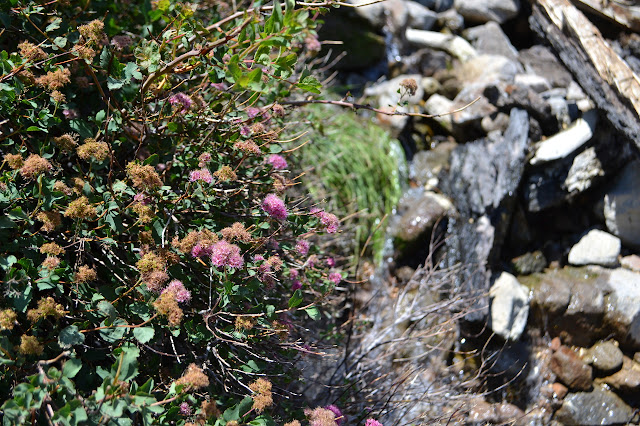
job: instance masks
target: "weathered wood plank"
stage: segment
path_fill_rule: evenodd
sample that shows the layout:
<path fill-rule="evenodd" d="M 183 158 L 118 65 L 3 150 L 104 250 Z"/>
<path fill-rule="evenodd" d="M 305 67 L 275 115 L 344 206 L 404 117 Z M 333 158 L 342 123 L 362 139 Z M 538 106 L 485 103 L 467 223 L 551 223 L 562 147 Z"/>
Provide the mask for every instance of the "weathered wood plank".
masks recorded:
<path fill-rule="evenodd" d="M 580 9 L 597 14 L 616 23 L 634 31 L 640 31 L 640 7 L 633 4 L 626 4 L 620 0 L 572 0 Z"/>

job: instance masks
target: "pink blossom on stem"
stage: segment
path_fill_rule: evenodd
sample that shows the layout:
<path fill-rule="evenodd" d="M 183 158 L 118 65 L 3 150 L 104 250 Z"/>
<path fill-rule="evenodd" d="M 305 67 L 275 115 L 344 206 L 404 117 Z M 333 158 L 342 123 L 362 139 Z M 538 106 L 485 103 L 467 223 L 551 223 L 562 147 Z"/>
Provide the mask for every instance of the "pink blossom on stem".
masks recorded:
<path fill-rule="evenodd" d="M 268 157 L 267 161 L 274 169 L 279 170 L 286 169 L 288 166 L 287 162 L 283 156 L 277 154 L 273 154 Z"/>
<path fill-rule="evenodd" d="M 205 257 L 211 256 L 212 252 L 212 246 L 205 246 L 199 243 L 193 247 L 191 253 L 194 258 Z"/>
<path fill-rule="evenodd" d="M 295 291 L 301 288 L 302 286 L 301 282 L 297 279 L 292 282 L 292 291 Z"/>
<path fill-rule="evenodd" d="M 202 169 L 198 170 L 195 170 L 190 172 L 189 178 L 190 182 L 203 181 L 210 184 L 213 180 L 213 178 L 209 170 L 207 169 Z"/>
<path fill-rule="evenodd" d="M 212 246 L 212 251 L 211 260 L 213 265 L 220 268 L 227 266 L 234 268 L 239 268 L 243 266 L 244 260 L 240 252 L 240 248 L 236 245 L 228 243 L 226 240 L 220 240 Z"/>
<path fill-rule="evenodd" d="M 191 414 L 191 408 L 187 402 L 182 402 L 180 405 L 180 414 L 187 416 Z"/>
<path fill-rule="evenodd" d="M 250 135 L 251 133 L 251 131 L 249 127 L 247 126 L 242 126 L 240 129 L 240 135 L 244 137 L 246 137 Z"/>
<path fill-rule="evenodd" d="M 262 204 L 263 210 L 272 217 L 279 220 L 284 220 L 287 218 L 288 214 L 284 201 L 280 199 L 277 195 L 273 194 L 268 194 L 265 198 Z"/>
<path fill-rule="evenodd" d="M 215 88 L 215 89 L 220 91 L 224 91 L 228 88 L 227 87 L 226 83 L 220 82 L 222 83 L 211 83 L 211 87 Z"/>
<path fill-rule="evenodd" d="M 326 259 L 326 263 L 328 267 L 334 267 L 335 265 L 335 261 L 333 257 L 329 257 Z"/>
<path fill-rule="evenodd" d="M 299 276 L 299 271 L 296 269 L 291 269 L 289 272 L 289 274 L 290 278 L 295 279 Z"/>
<path fill-rule="evenodd" d="M 175 106 L 179 109 L 179 113 L 183 114 L 187 112 L 192 106 L 193 102 L 189 96 L 181 92 L 174 95 L 169 98 L 169 103 L 174 106 Z"/>
<path fill-rule="evenodd" d="M 172 280 L 169 284 L 162 292 L 162 294 L 167 293 L 173 293 L 176 301 L 180 303 L 188 303 L 191 299 L 191 295 L 190 291 L 186 289 L 181 281 L 177 280 Z"/>
<path fill-rule="evenodd" d="M 376 420 L 371 418 L 366 420 L 365 426 L 383 426 L 382 423 L 381 423 Z"/>
<path fill-rule="evenodd" d="M 310 245 L 309 241 L 305 240 L 298 240 L 295 248 L 298 253 L 303 256 L 306 256 L 309 250 L 310 246 Z"/>
<path fill-rule="evenodd" d="M 329 274 L 329 280 L 335 282 L 333 283 L 338 284 L 342 281 L 342 277 L 340 273 L 336 272 L 333 272 Z"/>
<path fill-rule="evenodd" d="M 258 108 L 253 107 L 249 107 L 245 109 L 245 111 L 249 119 L 251 119 L 255 117 L 260 114 L 261 110 Z"/>

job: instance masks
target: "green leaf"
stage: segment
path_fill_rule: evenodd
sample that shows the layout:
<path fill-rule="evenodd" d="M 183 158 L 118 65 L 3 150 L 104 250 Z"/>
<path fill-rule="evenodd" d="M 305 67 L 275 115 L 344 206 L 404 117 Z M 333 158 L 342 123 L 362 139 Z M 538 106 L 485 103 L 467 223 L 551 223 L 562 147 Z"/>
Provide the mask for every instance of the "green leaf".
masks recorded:
<path fill-rule="evenodd" d="M 159 155 L 156 153 L 155 153 L 151 155 L 145 160 L 144 159 L 143 165 L 149 165 L 156 166 L 159 162 Z"/>
<path fill-rule="evenodd" d="M 5 229 L 16 228 L 17 224 L 12 220 L 6 216 L 0 216 L 0 229 Z"/>
<path fill-rule="evenodd" d="M 54 18 L 51 23 L 46 27 L 45 32 L 50 32 L 55 30 L 59 28 L 62 21 L 62 19 L 58 17 Z"/>
<path fill-rule="evenodd" d="M 66 37 L 56 37 L 54 40 L 55 47 L 56 46 L 60 48 L 64 48 L 66 46 L 67 42 L 68 41 Z"/>
<path fill-rule="evenodd" d="M 120 369 L 120 375 L 119 380 L 123 381 L 127 381 L 138 375 L 138 358 L 140 354 L 140 350 L 134 345 L 130 343 L 126 343 L 120 348 L 114 351 L 114 355 L 116 356 L 116 363 L 113 365 L 112 370 L 114 372 Z"/>
<path fill-rule="evenodd" d="M 72 358 L 67 360 L 64 364 L 62 372 L 63 376 L 70 378 L 74 378 L 82 367 L 82 362 L 80 359 Z"/>
<path fill-rule="evenodd" d="M 111 319 L 115 318 L 117 314 L 117 312 L 114 306 L 109 302 L 105 300 L 101 300 L 97 305 L 98 312 Z"/>
<path fill-rule="evenodd" d="M 305 311 L 309 316 L 312 320 L 319 320 L 320 318 L 320 313 L 317 307 L 313 306 L 310 307 L 305 309 Z"/>
<path fill-rule="evenodd" d="M 85 338 L 84 334 L 80 332 L 77 326 L 72 325 L 67 327 L 61 331 L 58 340 L 59 346 L 64 349 L 67 349 L 84 342 Z"/>
<path fill-rule="evenodd" d="M 124 86 L 125 82 L 124 80 L 116 79 L 110 76 L 107 79 L 107 86 L 109 90 L 116 90 L 121 88 Z"/>
<path fill-rule="evenodd" d="M 290 299 L 288 304 L 289 308 L 293 308 L 299 306 L 302 302 L 303 299 L 301 291 L 297 288 Z"/>
<path fill-rule="evenodd" d="M 136 339 L 141 343 L 147 343 L 154 337 L 155 331 L 153 327 L 137 327 L 133 329 L 133 334 Z"/>
<path fill-rule="evenodd" d="M 320 90 L 322 87 L 319 81 L 313 76 L 308 76 L 301 79 L 297 85 L 297 87 L 303 90 L 313 93 L 320 94 L 321 92 Z"/>
<path fill-rule="evenodd" d="M 132 62 L 128 62 L 124 69 L 124 73 L 125 77 L 129 80 L 133 78 L 137 79 L 138 80 L 142 80 L 143 76 L 138 67 L 136 63 Z"/>

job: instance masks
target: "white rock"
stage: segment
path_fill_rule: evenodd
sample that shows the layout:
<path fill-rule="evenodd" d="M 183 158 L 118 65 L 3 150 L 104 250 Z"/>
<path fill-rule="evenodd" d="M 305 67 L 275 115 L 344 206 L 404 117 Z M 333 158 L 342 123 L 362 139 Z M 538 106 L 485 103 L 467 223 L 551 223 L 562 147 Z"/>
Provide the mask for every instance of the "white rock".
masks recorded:
<path fill-rule="evenodd" d="M 534 74 L 517 74 L 514 79 L 514 83 L 522 85 L 529 87 L 537 93 L 541 93 L 551 89 L 551 85 L 547 79 L 541 76 Z"/>
<path fill-rule="evenodd" d="M 564 186 L 569 193 L 573 193 L 582 192 L 591 187 L 595 178 L 604 175 L 604 171 L 601 163 L 597 156 L 597 154 L 594 147 L 590 147 L 576 156 L 568 173 L 564 183 Z"/>
<path fill-rule="evenodd" d="M 495 21 L 499 23 L 503 23 L 507 20 L 516 16 L 519 12 L 520 4 L 518 0 L 454 0 L 454 7 L 467 21 L 484 23 L 490 21 Z"/>
<path fill-rule="evenodd" d="M 631 246 L 636 248 L 640 247 L 640 161 L 634 161 L 627 165 L 616 179 L 611 188 L 607 191 L 604 201 L 604 212 L 605 222 L 608 230 L 615 235 L 621 238 L 625 245 Z"/>
<path fill-rule="evenodd" d="M 466 40 L 458 36 L 436 32 L 408 28 L 405 33 L 407 41 L 422 46 L 445 51 L 464 62 L 476 56 L 477 52 Z"/>
<path fill-rule="evenodd" d="M 568 258 L 568 262 L 573 265 L 591 265 L 614 266 L 618 265 L 618 257 L 620 253 L 621 245 L 620 239 L 606 232 L 594 229 L 581 238 L 579 242 L 571 248 Z"/>
<path fill-rule="evenodd" d="M 438 94 L 434 94 L 427 100 L 424 106 L 425 112 L 430 115 L 446 114 L 454 110 L 454 102 L 443 96 Z M 451 115 L 444 115 L 442 116 L 433 118 L 450 133 L 452 129 L 452 119 Z"/>
<path fill-rule="evenodd" d="M 482 54 L 469 59 L 454 71 L 457 78 L 465 83 L 463 91 L 466 89 L 473 90 L 469 88 L 474 85 L 483 86 L 482 91 L 487 84 L 495 84 L 499 81 L 512 83 L 517 73 L 522 72 L 522 67 L 518 62 L 501 55 L 487 54 Z"/>
<path fill-rule="evenodd" d="M 490 290 L 491 304 L 491 310 L 490 325 L 493 331 L 505 339 L 518 340 L 522 334 L 526 325 L 529 311 L 529 291 L 524 285 L 520 284 L 515 276 L 503 271 L 495 281 Z"/>
<path fill-rule="evenodd" d="M 617 322 L 628 327 L 628 336 L 636 345 L 640 344 L 640 274 L 622 268 L 618 268 L 610 272 L 608 283 L 611 288 L 611 292 L 608 297 L 608 308 L 605 317 L 615 323 Z"/>
<path fill-rule="evenodd" d="M 597 122 L 597 113 L 594 109 L 582 115 L 583 117 L 575 121 L 571 127 L 541 142 L 538 147 L 534 156 L 529 162 L 533 165 L 543 163 L 563 158 L 573 152 L 592 138 Z"/>

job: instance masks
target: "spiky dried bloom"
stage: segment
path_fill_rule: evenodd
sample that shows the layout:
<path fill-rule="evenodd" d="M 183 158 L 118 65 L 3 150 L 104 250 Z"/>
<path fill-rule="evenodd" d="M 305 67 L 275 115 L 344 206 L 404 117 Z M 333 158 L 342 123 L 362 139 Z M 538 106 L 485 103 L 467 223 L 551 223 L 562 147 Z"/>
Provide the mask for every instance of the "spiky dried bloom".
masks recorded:
<path fill-rule="evenodd" d="M 63 87 L 70 82 L 70 70 L 66 68 L 59 68 L 54 71 L 50 71 L 46 74 L 37 78 L 36 79 L 36 84 L 47 89 L 47 90 L 52 91 L 57 90 Z"/>
<path fill-rule="evenodd" d="M 96 209 L 91 205 L 86 197 L 82 196 L 75 200 L 70 203 L 67 209 L 64 214 L 65 218 L 66 217 L 77 219 L 89 219 L 95 217 L 97 214 Z"/>
<path fill-rule="evenodd" d="M 64 309 L 62 305 L 58 303 L 51 297 L 47 297 L 45 298 L 41 298 L 37 303 L 37 308 L 31 309 L 27 311 L 27 317 L 30 322 L 34 323 L 49 316 L 53 317 L 56 319 L 62 318 L 64 315 Z"/>
<path fill-rule="evenodd" d="M 24 178 L 29 179 L 35 179 L 39 174 L 45 173 L 51 170 L 52 166 L 49 161 L 40 156 L 36 154 L 31 154 L 24 162 L 20 169 L 20 173 Z"/>
<path fill-rule="evenodd" d="M 199 167 L 203 168 L 204 167 L 205 167 L 207 163 L 211 161 L 212 157 L 210 153 L 204 152 L 206 153 L 202 153 L 198 158 L 199 162 Z"/>
<path fill-rule="evenodd" d="M 53 138 L 54 143 L 63 151 L 72 151 L 77 145 L 78 136 L 73 134 L 67 134 L 62 135 L 58 137 Z"/>
<path fill-rule="evenodd" d="M 17 316 L 16 312 L 11 309 L 5 309 L 0 312 L 0 330 L 11 330 L 14 328 L 16 320 L 17 320 Z"/>
<path fill-rule="evenodd" d="M 239 423 L 237 421 L 233 420 L 231 421 L 226 423 L 226 426 L 239 426 Z"/>
<path fill-rule="evenodd" d="M 219 417 L 221 414 L 219 410 L 215 401 L 216 400 L 212 400 L 208 401 L 202 401 L 201 407 L 202 413 L 205 418 Z"/>
<path fill-rule="evenodd" d="M 126 167 L 126 170 L 129 177 L 133 182 L 133 186 L 144 191 L 152 190 L 162 186 L 162 181 L 159 175 L 151 165 L 141 165 L 131 161 Z"/>
<path fill-rule="evenodd" d="M 270 256 L 266 261 L 266 262 L 274 271 L 278 271 L 282 268 L 283 262 L 278 255 L 273 255 L 275 256 Z"/>
<path fill-rule="evenodd" d="M 62 103 L 66 102 L 66 97 L 64 94 L 57 90 L 55 90 L 50 93 L 51 98 L 57 103 Z"/>
<path fill-rule="evenodd" d="M 78 44 L 73 47 L 72 50 L 78 57 L 87 61 L 92 62 L 95 57 L 97 53 L 91 46 Z"/>
<path fill-rule="evenodd" d="M 191 295 L 190 291 L 186 289 L 181 281 L 177 280 L 172 280 L 169 284 L 162 292 L 162 294 L 171 293 L 177 302 L 182 303 L 188 303 L 191 299 Z"/>
<path fill-rule="evenodd" d="M 273 194 L 268 194 L 265 198 L 262 203 L 262 209 L 268 214 L 272 217 L 279 220 L 284 220 L 287 218 L 288 214 L 284 201 L 280 199 L 277 195 Z"/>
<path fill-rule="evenodd" d="M 33 44 L 27 41 L 23 41 L 22 43 L 18 44 L 18 49 L 20 50 L 20 54 L 23 58 L 31 61 L 36 60 L 42 60 L 47 58 L 48 56 L 40 47 Z"/>
<path fill-rule="evenodd" d="M 250 140 L 245 140 L 247 141 L 239 141 L 234 144 L 234 148 L 235 148 L 246 154 L 252 154 L 257 155 L 261 154 L 261 151 L 259 147 L 254 141 Z"/>
<path fill-rule="evenodd" d="M 242 330 L 248 330 L 252 329 L 255 324 L 255 320 L 253 317 L 247 316 L 237 316 L 235 320 L 235 329 L 239 331 Z"/>
<path fill-rule="evenodd" d="M 153 304 L 154 307 L 159 314 L 166 316 L 168 321 L 169 325 L 174 326 L 179 326 L 182 320 L 183 316 L 183 311 L 178 305 L 177 301 L 172 293 L 164 293 L 159 296 Z"/>
<path fill-rule="evenodd" d="M 11 154 L 7 153 L 9 154 L 5 154 L 4 159 L 12 170 L 16 170 L 21 168 L 23 166 L 24 162 L 23 157 L 19 154 Z"/>
<path fill-rule="evenodd" d="M 254 383 L 249 384 L 249 388 L 255 393 L 252 396 L 253 400 L 253 404 L 252 409 L 259 413 L 260 413 L 266 408 L 273 404 L 272 391 L 272 384 L 269 380 L 262 378 L 258 378 Z"/>
<path fill-rule="evenodd" d="M 136 266 L 139 271 L 143 274 L 152 272 L 153 271 L 164 271 L 166 267 L 166 260 L 154 252 L 148 252 L 142 256 L 140 260 L 137 261 Z"/>
<path fill-rule="evenodd" d="M 73 179 L 72 177 L 73 191 L 77 194 L 81 194 L 84 190 L 85 185 L 85 181 L 79 177 L 74 177 Z"/>
<path fill-rule="evenodd" d="M 29 336 L 25 334 L 21 336 L 21 343 L 18 349 L 19 352 L 25 355 L 39 355 L 43 353 L 44 347 L 39 343 L 38 339 L 34 336 Z"/>
<path fill-rule="evenodd" d="M 276 103 L 272 106 L 272 110 L 274 115 L 280 117 L 284 117 L 285 115 L 285 108 L 281 105 Z"/>
<path fill-rule="evenodd" d="M 219 181 L 234 181 L 238 178 L 237 177 L 236 173 L 229 166 L 226 165 L 221 167 L 213 174 Z"/>
<path fill-rule="evenodd" d="M 79 283 L 84 283 L 96 280 L 97 276 L 95 269 L 88 267 L 90 266 L 83 265 L 78 268 L 78 270 L 75 274 L 74 278 L 74 282 Z"/>
<path fill-rule="evenodd" d="M 284 341 L 288 338 L 290 331 L 289 327 L 286 324 L 276 320 L 272 322 L 272 326 L 275 333 L 278 337 L 280 340 Z"/>
<path fill-rule="evenodd" d="M 61 192 L 68 196 L 70 196 L 73 192 L 73 190 L 67 186 L 64 182 L 60 181 L 56 181 L 54 184 L 54 188 L 53 186 L 54 191 Z"/>
<path fill-rule="evenodd" d="M 244 262 L 240 249 L 237 245 L 231 244 L 224 240 L 220 240 L 212 246 L 211 260 L 213 265 L 219 268 L 229 267 L 236 268 L 240 268 L 243 266 Z"/>
<path fill-rule="evenodd" d="M 286 423 L 282 426 L 301 426 L 300 422 L 297 420 L 293 420 L 293 421 Z"/>
<path fill-rule="evenodd" d="M 154 245 L 155 243 L 151 232 L 149 231 L 140 231 L 138 235 L 138 239 L 142 244 L 149 245 Z"/>
<path fill-rule="evenodd" d="M 200 257 L 200 251 L 205 250 L 209 248 L 218 241 L 218 236 L 212 232 L 206 229 L 199 231 L 191 231 L 182 239 L 178 239 L 176 236 L 172 241 L 172 246 L 182 253 L 185 254 L 191 253 L 195 257 Z M 198 253 L 194 254 L 193 251 L 196 246 L 199 246 Z"/>
<path fill-rule="evenodd" d="M 184 375 L 176 381 L 176 385 L 184 385 L 183 391 L 186 392 L 188 391 L 201 389 L 209 386 L 209 380 L 207 376 L 200 367 L 193 363 L 188 366 L 186 371 L 182 374 Z"/>
<path fill-rule="evenodd" d="M 92 42 L 96 44 L 100 42 L 105 36 L 104 31 L 104 23 L 97 19 L 92 21 L 87 24 L 79 26 L 78 31 L 86 41 Z"/>
<path fill-rule="evenodd" d="M 309 426 L 336 426 L 337 424 L 335 414 L 330 410 L 320 407 L 318 407 L 312 410 L 310 409 L 305 409 L 304 412 L 307 417 L 309 421 Z"/>
<path fill-rule="evenodd" d="M 43 262 L 42 267 L 51 271 L 52 270 L 56 269 L 59 265 L 61 260 L 57 257 L 53 256 L 47 256 Z"/>
<path fill-rule="evenodd" d="M 225 227 L 220 231 L 224 239 L 231 242 L 235 240 L 244 242 L 248 242 L 252 239 L 251 235 L 245 228 L 244 224 L 238 222 L 234 222 L 231 227 Z"/>
<path fill-rule="evenodd" d="M 139 222 L 143 224 L 147 224 L 152 222 L 155 215 L 153 209 L 149 206 L 142 203 L 135 203 L 132 205 L 132 209 L 138 216 Z"/>
<path fill-rule="evenodd" d="M 400 87 L 404 89 L 411 96 L 415 95 L 416 92 L 418 88 L 418 85 L 415 79 L 411 78 L 405 78 L 407 79 L 403 79 L 400 83 Z"/>
<path fill-rule="evenodd" d="M 104 161 L 109 155 L 109 148 L 107 142 L 98 142 L 92 138 L 87 138 L 82 145 L 77 148 L 77 153 L 80 158 L 86 161 L 88 161 L 92 159 L 98 162 Z"/>
<path fill-rule="evenodd" d="M 159 293 L 162 289 L 164 285 L 170 278 L 168 274 L 164 271 L 152 271 L 141 275 L 141 280 L 146 283 L 147 289 L 153 292 Z"/>
<path fill-rule="evenodd" d="M 31 85 L 35 84 L 36 78 L 35 76 L 30 70 L 26 69 L 21 69 L 16 75 L 20 81 L 21 81 L 27 85 Z"/>
<path fill-rule="evenodd" d="M 48 254 L 56 256 L 65 253 L 65 251 L 62 247 L 55 243 L 51 242 L 52 243 L 47 243 L 43 244 L 40 248 L 40 252 L 44 254 Z"/>

